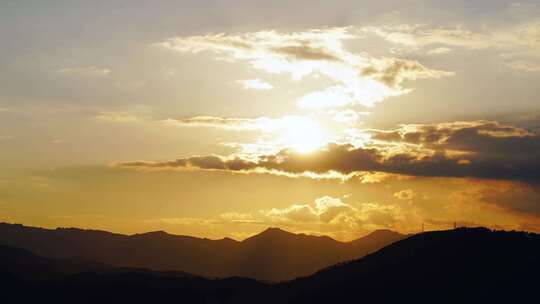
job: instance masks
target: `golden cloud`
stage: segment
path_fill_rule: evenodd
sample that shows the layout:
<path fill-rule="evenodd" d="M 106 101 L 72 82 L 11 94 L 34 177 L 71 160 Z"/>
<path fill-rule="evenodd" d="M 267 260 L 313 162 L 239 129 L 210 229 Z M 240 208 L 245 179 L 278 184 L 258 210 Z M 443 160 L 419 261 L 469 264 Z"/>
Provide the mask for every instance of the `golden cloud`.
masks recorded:
<path fill-rule="evenodd" d="M 521 180 L 527 182 L 536 182 L 540 180 L 540 173 L 536 168 L 540 167 L 538 156 L 540 152 L 540 136 L 527 130 L 491 121 L 474 121 L 470 122 L 458 122 L 429 125 L 403 125 L 398 129 L 386 131 L 376 130 L 366 130 L 372 138 L 359 147 L 346 142 L 341 144 L 331 143 L 309 154 L 286 149 L 270 154 L 250 155 L 234 154 L 227 156 L 197 156 L 162 162 L 150 162 L 146 161 L 124 162 L 116 164 L 123 167 L 143 169 L 190 169 L 219 170 L 246 173 L 268 173 L 294 177 L 302 176 L 315 177 L 333 175 L 343 179 L 360 176 L 365 172 L 380 172 L 416 176 L 468 177 Z"/>
<path fill-rule="evenodd" d="M 540 40 L 538 39 L 540 31 L 540 21 L 532 21 L 495 30 L 472 31 L 463 26 L 431 28 L 427 25 L 376 26 L 369 26 L 357 30 L 364 34 L 374 34 L 392 43 L 402 46 L 404 51 L 415 51 L 427 49 L 426 53 L 432 55 L 445 54 L 452 50 L 448 46 L 473 50 L 484 49 L 493 49 L 499 51 L 505 65 L 511 68 L 533 72 L 540 70 L 536 67 L 540 66 Z M 437 48 L 431 49 L 432 45 Z"/>
<path fill-rule="evenodd" d="M 185 53 L 213 52 L 230 60 L 249 64 L 255 68 L 270 73 L 290 73 L 296 80 L 308 75 L 317 74 L 325 76 L 333 81 L 334 85 L 319 91 L 310 93 L 298 100 L 298 106 L 305 108 L 330 108 L 358 104 L 366 106 L 372 106 L 390 96 L 405 94 L 411 91 L 401 87 L 402 81 L 426 78 L 437 78 L 454 75 L 453 73 L 428 68 L 416 61 L 396 58 L 376 58 L 365 52 L 354 53 L 346 49 L 343 41 L 361 38 L 354 34 L 351 27 L 341 28 L 317 29 L 308 31 L 287 33 L 274 31 L 266 31 L 238 34 L 228 34 L 224 33 L 172 38 L 155 45 Z"/>

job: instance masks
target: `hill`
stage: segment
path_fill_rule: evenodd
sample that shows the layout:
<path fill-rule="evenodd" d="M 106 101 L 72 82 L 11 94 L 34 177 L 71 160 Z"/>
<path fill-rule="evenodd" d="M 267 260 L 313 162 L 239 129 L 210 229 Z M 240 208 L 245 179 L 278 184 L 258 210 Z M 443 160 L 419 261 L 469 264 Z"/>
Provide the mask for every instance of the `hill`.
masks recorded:
<path fill-rule="evenodd" d="M 395 303 L 399 302 L 412 303 L 524 303 L 536 298 L 537 276 L 540 266 L 540 236 L 536 234 L 520 232 L 491 231 L 485 228 L 462 229 L 432 232 L 415 235 L 397 242 L 363 258 L 322 270 L 309 277 L 297 279 L 284 286 L 294 303 L 345 303 L 358 302 Z"/>
<path fill-rule="evenodd" d="M 44 229 L 11 224 L 0 224 L 0 244 L 26 249 L 40 256 L 56 259 L 67 259 L 72 258 L 89 260 L 116 267 L 146 268 L 156 271 L 164 271 L 177 270 L 207 277 L 222 277 L 240 276 L 266 281 L 281 281 L 311 274 L 322 268 L 364 256 L 406 236 L 387 230 L 376 231 L 368 236 L 350 242 L 340 242 L 330 238 L 291 233 L 275 228 L 270 228 L 241 242 L 230 239 L 213 240 L 184 236 L 172 235 L 162 231 L 131 235 L 116 234 L 103 231 L 85 230 L 72 228 Z"/>
<path fill-rule="evenodd" d="M 242 278 L 212 279 L 183 274 L 132 269 L 103 268 L 84 262 L 76 263 L 77 267 L 67 267 L 60 261 L 36 256 L 24 250 L 0 246 L 0 284 L 3 288 L 3 297 L 7 302 L 28 303 L 42 302 L 69 303 L 110 303 L 114 302 L 147 303 L 177 302 L 182 303 L 274 303 L 469 303 L 535 303 L 537 298 L 537 275 L 540 268 L 540 235 L 522 232 L 491 231 L 484 228 L 475 228 L 423 233 L 401 240 L 363 258 L 329 267 L 309 276 L 278 284 L 270 284 Z M 262 237 L 271 239 L 285 237 L 281 231 L 272 230 Z M 32 277 L 29 273 L 39 274 Z"/>
<path fill-rule="evenodd" d="M 125 303 L 160 303 L 169 302 L 192 303 L 217 303 L 231 300 L 235 303 L 248 303 L 262 294 L 266 294 L 264 303 L 275 303 L 269 291 L 269 286 L 250 279 L 234 278 L 215 280 L 195 276 L 181 272 L 155 272 L 144 269 L 124 268 L 116 268 L 88 261 L 71 259 L 66 260 L 45 258 L 34 254 L 26 250 L 7 246 L 0 246 L 0 284 L 2 292 L 2 303 Z"/>

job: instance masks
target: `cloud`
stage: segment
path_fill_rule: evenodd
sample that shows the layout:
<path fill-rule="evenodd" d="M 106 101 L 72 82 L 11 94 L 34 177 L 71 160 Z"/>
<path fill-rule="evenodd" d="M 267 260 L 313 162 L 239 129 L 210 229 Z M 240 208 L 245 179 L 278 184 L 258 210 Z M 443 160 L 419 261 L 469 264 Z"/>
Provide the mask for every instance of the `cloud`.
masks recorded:
<path fill-rule="evenodd" d="M 507 211 L 511 211 L 523 214 L 529 214 L 540 218 L 540 188 L 536 185 L 531 185 L 519 183 L 503 181 L 476 181 L 472 180 L 467 182 L 464 188 L 453 193 L 451 199 L 464 205 L 474 203 L 497 207 Z"/>
<path fill-rule="evenodd" d="M 162 120 L 161 123 L 168 125 L 182 127 L 205 127 L 216 128 L 239 131 L 256 130 L 266 132 L 274 132 L 285 129 L 292 129 L 301 125 L 307 125 L 314 128 L 317 123 L 313 119 L 304 116 L 290 115 L 277 118 L 262 117 L 252 118 L 229 118 L 210 116 L 198 116 L 186 118 L 170 119 Z"/>
<path fill-rule="evenodd" d="M 280 209 L 276 208 L 266 211 L 261 211 L 264 217 L 274 222 L 294 222 L 298 224 L 304 224 L 308 223 L 322 225 L 338 226 L 344 229 L 357 229 L 367 226 L 390 227 L 402 217 L 401 211 L 397 206 L 391 205 L 382 205 L 374 203 L 369 203 L 359 204 L 356 207 L 344 202 L 340 198 L 336 198 L 329 196 L 325 196 L 315 199 L 313 205 L 305 204 L 294 204 L 288 207 Z"/>
<path fill-rule="evenodd" d="M 439 48 L 435 48 L 428 51 L 427 52 L 428 55 L 437 55 L 446 54 L 452 52 L 452 50 L 451 48 L 443 47 L 437 47 Z"/>
<path fill-rule="evenodd" d="M 222 213 L 218 218 L 161 218 L 146 221 L 179 226 L 197 227 L 195 226 L 211 227 L 217 230 L 225 231 L 241 227 L 248 230 L 255 228 L 258 232 L 264 227 L 279 227 L 299 233 L 307 233 L 319 235 L 323 234 L 347 241 L 355 239 L 360 235 L 370 232 L 376 229 L 388 229 L 401 230 L 403 222 L 409 220 L 414 220 L 407 211 L 396 205 L 386 205 L 375 203 L 357 203 L 353 205 L 335 197 L 327 196 L 322 196 L 307 204 L 300 203 L 292 204 L 286 207 L 259 210 L 250 212 L 238 212 L 234 211 Z M 244 238 L 254 233 L 248 233 Z"/>
<path fill-rule="evenodd" d="M 218 221 L 209 219 L 193 218 L 161 218 L 157 220 L 161 223 L 177 225 L 185 225 L 189 226 L 198 225 L 206 226 L 213 225 L 218 223 Z"/>
<path fill-rule="evenodd" d="M 347 143 L 339 144 L 331 143 L 320 149 L 309 154 L 299 153 L 289 149 L 285 149 L 273 154 L 251 155 L 248 159 L 244 155 L 216 156 L 196 156 L 164 162 L 124 162 L 116 165 L 141 169 L 149 168 L 174 169 L 203 169 L 233 171 L 245 173 L 256 172 L 279 174 L 287 176 L 303 176 L 332 174 L 341 178 L 350 178 L 367 171 L 390 173 L 415 176 L 460 177 L 519 180 L 527 182 L 538 182 L 540 178 L 539 166 L 540 136 L 523 129 L 491 121 L 472 121 L 419 125 L 402 125 L 398 129 L 386 131 L 378 130 L 364 130 L 371 135 L 371 139 L 362 146 L 357 146 Z"/>
<path fill-rule="evenodd" d="M 302 205 L 294 204 L 289 207 L 283 209 L 279 209 L 275 208 L 270 210 L 265 213 L 265 215 L 271 218 L 279 219 L 283 219 L 301 222 L 312 222 L 318 220 L 318 211 L 309 205 Z"/>
<path fill-rule="evenodd" d="M 341 216 L 349 216 L 350 213 L 358 211 L 357 209 L 348 204 L 341 201 L 341 199 L 328 196 L 324 196 L 315 200 L 315 207 L 319 216 L 320 220 L 327 223 L 332 222 Z"/>
<path fill-rule="evenodd" d="M 334 121 L 340 123 L 353 125 L 357 123 L 359 118 L 360 118 L 360 115 L 366 115 L 366 113 L 359 113 L 355 111 L 350 109 L 345 109 L 347 110 L 340 111 L 335 114 L 333 118 Z"/>
<path fill-rule="evenodd" d="M 365 98 L 362 98 L 363 90 L 357 90 L 342 86 L 333 86 L 325 89 L 325 90 L 309 93 L 302 97 L 297 101 L 297 105 L 301 108 L 310 109 L 323 109 L 341 107 L 351 105 L 361 98 L 364 100 L 364 104 L 368 104 L 368 99 L 371 107 L 374 103 L 382 101 L 385 98 L 381 96 L 380 92 L 386 89 L 380 86 L 378 92 L 374 90 L 375 94 L 371 94 Z"/>
<path fill-rule="evenodd" d="M 400 200 L 403 200 L 411 202 L 416 199 L 428 199 L 427 195 L 422 195 L 412 189 L 404 189 L 393 194 L 394 197 Z"/>
<path fill-rule="evenodd" d="M 389 87 L 397 87 L 405 80 L 414 80 L 422 78 L 438 78 L 455 75 L 453 74 L 455 73 L 429 69 L 416 61 L 392 58 L 385 58 L 379 61 L 373 66 L 363 69 L 362 73 L 365 75 L 374 77 Z"/>
<path fill-rule="evenodd" d="M 411 189 L 405 189 L 398 192 L 396 192 L 392 195 L 396 198 L 402 200 L 412 200 L 416 195 L 416 193 Z"/>
<path fill-rule="evenodd" d="M 231 147 L 239 147 L 247 153 L 253 153 L 253 150 L 266 151 L 275 151 L 286 148 L 290 148 L 306 152 L 316 149 L 325 144 L 328 139 L 328 135 L 325 128 L 316 120 L 308 116 L 289 115 L 278 118 L 259 117 L 257 118 L 227 118 L 208 116 L 199 116 L 188 118 L 161 120 L 162 124 L 181 127 L 208 127 L 234 131 L 256 131 L 262 133 L 259 137 L 256 143 L 250 143 L 246 144 L 238 143 L 233 143 L 225 144 Z"/>
<path fill-rule="evenodd" d="M 274 88 L 270 83 L 264 82 L 259 79 L 251 79 L 247 80 L 241 80 L 237 81 L 242 85 L 245 90 L 270 90 Z"/>
<path fill-rule="evenodd" d="M 209 116 L 196 116 L 194 117 L 162 120 L 161 123 L 168 125 L 182 127 L 205 127 L 218 128 L 230 130 L 258 130 L 262 129 L 266 122 L 271 123 L 271 119 L 265 117 L 257 118 L 228 118 Z"/>
<path fill-rule="evenodd" d="M 349 176 L 351 177 L 358 178 L 358 180 L 363 184 L 369 184 L 380 183 L 385 181 L 389 179 L 393 179 L 400 180 L 408 179 L 409 177 L 403 175 L 393 174 L 388 173 L 384 172 L 362 171 L 364 172 L 359 172 Z"/>
<path fill-rule="evenodd" d="M 255 217 L 250 213 L 228 212 L 227 212 L 220 215 L 220 218 L 226 221 L 233 222 L 233 223 L 252 224 L 262 224 L 265 222 L 258 219 Z"/>
<path fill-rule="evenodd" d="M 514 60 L 516 61 L 511 61 L 506 63 L 507 66 L 512 69 L 530 72 L 539 72 L 540 70 L 540 63 L 536 63 L 536 64 L 523 60 Z"/>
<path fill-rule="evenodd" d="M 104 68 L 93 66 L 89 66 L 85 67 L 73 67 L 63 68 L 58 71 L 59 72 L 64 74 L 83 75 L 92 76 L 103 77 L 108 76 L 111 72 L 112 71 L 108 68 Z"/>
<path fill-rule="evenodd" d="M 94 116 L 95 119 L 108 122 L 117 123 L 132 123 L 140 121 L 140 119 L 132 114 L 126 112 L 104 111 Z"/>
<path fill-rule="evenodd" d="M 434 45 L 441 45 L 461 47 L 465 47 L 471 49 L 481 49 L 491 46 L 493 42 L 490 34 L 486 33 L 479 33 L 471 31 L 460 25 L 454 27 L 438 28 L 431 28 L 426 25 L 410 25 L 404 24 L 396 26 L 369 26 L 359 29 L 365 33 L 372 33 L 377 35 L 390 42 L 408 47 L 412 50 L 417 50 L 424 47 Z"/>
<path fill-rule="evenodd" d="M 264 213 L 268 217 L 276 219 L 284 219 L 302 222 L 314 222 L 333 223 L 341 217 L 354 217 L 354 215 L 358 210 L 350 205 L 343 202 L 339 198 L 335 198 L 328 196 L 324 196 L 319 198 L 315 199 L 313 208 L 311 205 L 304 205 L 294 204 L 289 207 L 282 209 L 272 209 Z"/>
<path fill-rule="evenodd" d="M 539 147 L 539 138 L 537 134 L 527 130 L 493 121 L 479 120 L 481 121 L 458 121 L 449 123 L 429 124 L 414 124 L 402 125 L 397 129 L 389 131 L 370 130 L 373 139 L 385 142 L 404 143 L 422 146 L 437 151 L 449 150 L 457 153 L 461 152 L 465 154 L 480 153 L 478 156 L 486 156 L 488 153 L 493 154 L 504 154 L 507 156 L 516 156 L 523 153 L 527 154 L 538 151 Z M 527 151 L 520 151 L 520 149 L 531 149 Z"/>
<path fill-rule="evenodd" d="M 472 31 L 461 25 L 453 27 L 444 27 L 432 28 L 427 25 L 372 26 L 362 28 L 358 30 L 365 34 L 374 34 L 394 44 L 400 45 L 404 51 L 423 51 L 428 48 L 426 53 L 431 55 L 448 53 L 451 49 L 447 47 L 463 48 L 471 50 L 490 49 L 500 52 L 503 64 L 513 69 L 529 71 L 536 71 L 540 61 L 540 42 L 538 38 L 540 33 L 540 21 L 536 20 L 493 30 Z"/>
<path fill-rule="evenodd" d="M 356 105 L 372 106 L 388 97 L 405 94 L 411 91 L 400 86 L 404 80 L 414 80 L 424 78 L 437 78 L 454 75 L 452 73 L 428 68 L 415 61 L 395 58 L 377 58 L 365 52 L 354 53 L 345 48 L 344 41 L 363 37 L 354 33 L 351 27 L 339 28 L 317 29 L 299 32 L 289 32 L 265 31 L 237 34 L 228 34 L 224 33 L 172 38 L 155 45 L 184 53 L 210 52 L 230 61 L 247 63 L 256 69 L 275 74 L 289 73 L 295 80 L 310 75 L 322 75 L 331 80 L 333 84 L 321 90 L 309 93 L 297 100 L 298 106 L 305 108 L 330 108 L 358 104 Z"/>
<path fill-rule="evenodd" d="M 274 52 L 293 58 L 297 60 L 320 61 L 338 61 L 342 60 L 335 55 L 321 47 L 310 47 L 309 43 L 301 42 L 299 45 L 287 46 L 275 48 L 273 50 Z"/>

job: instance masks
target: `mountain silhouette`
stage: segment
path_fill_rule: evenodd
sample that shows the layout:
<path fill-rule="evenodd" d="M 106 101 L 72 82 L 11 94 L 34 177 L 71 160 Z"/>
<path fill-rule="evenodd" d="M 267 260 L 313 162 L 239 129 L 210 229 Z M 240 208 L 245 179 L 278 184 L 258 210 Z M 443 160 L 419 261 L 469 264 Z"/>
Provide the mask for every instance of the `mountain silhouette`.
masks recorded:
<path fill-rule="evenodd" d="M 38 256 L 26 250 L 0 245 L 0 284 L 2 292 L 2 303 L 125 303 L 158 303 L 169 302 L 192 303 L 219 303 L 234 297 L 234 303 L 247 303 L 261 294 L 265 294 L 269 290 L 269 286 L 250 279 L 236 278 L 230 278 L 221 280 L 204 278 L 181 272 L 157 272 L 144 269 L 126 268 L 117 268 L 88 261 L 72 259 L 51 259 Z"/>
<path fill-rule="evenodd" d="M 89 261 L 73 259 L 50 259 L 38 256 L 26 250 L 0 245 L 0 272 L 5 272 L 13 274 L 20 278 L 29 279 L 49 279 L 75 273 L 104 271 L 111 268 L 105 265 Z"/>
<path fill-rule="evenodd" d="M 109 267 L 85 261 L 57 260 L 37 256 L 25 250 L 0 245 L 0 284 L 3 288 L 2 299 L 7 303 L 30 303 L 43 302 L 66 303 L 111 303 L 115 302 L 138 303 L 275 303 L 475 303 L 537 303 L 537 276 L 540 269 L 540 235 L 531 233 L 494 231 L 483 228 L 461 228 L 454 230 L 421 233 L 398 241 L 362 258 L 325 268 L 312 275 L 286 282 L 271 284 L 243 278 L 212 279 L 180 273 L 158 272 L 146 270 Z M 287 232 L 271 229 L 250 239 L 249 244 L 265 241 L 272 241 L 290 237 Z M 323 242 L 327 239 L 303 235 L 299 238 L 315 238 Z M 305 257 L 311 252 L 304 252 Z"/>
<path fill-rule="evenodd" d="M 397 303 L 529 303 L 537 301 L 537 278 L 540 268 L 540 235 L 531 233 L 517 232 L 494 232 L 484 228 L 461 228 L 454 230 L 422 233 L 397 242 L 363 258 L 322 270 L 311 276 L 287 283 L 286 288 L 292 303 L 352 303 L 356 302 Z"/>
<path fill-rule="evenodd" d="M 390 231 L 376 231 L 369 235 L 351 242 L 340 242 L 325 236 L 314 236 L 287 232 L 277 228 L 270 228 L 243 241 L 236 241 L 229 238 L 214 240 L 169 234 L 163 231 L 159 231 L 130 235 L 117 234 L 101 231 L 68 228 L 48 229 L 29 227 L 17 224 L 4 224 L 0 225 L 0 244 L 26 249 L 40 256 L 56 259 L 76 258 L 89 260 L 116 267 L 144 268 L 156 271 L 183 271 L 197 275 L 222 278 L 236 276 L 276 282 L 309 275 L 322 268 L 364 256 L 406 236 Z"/>

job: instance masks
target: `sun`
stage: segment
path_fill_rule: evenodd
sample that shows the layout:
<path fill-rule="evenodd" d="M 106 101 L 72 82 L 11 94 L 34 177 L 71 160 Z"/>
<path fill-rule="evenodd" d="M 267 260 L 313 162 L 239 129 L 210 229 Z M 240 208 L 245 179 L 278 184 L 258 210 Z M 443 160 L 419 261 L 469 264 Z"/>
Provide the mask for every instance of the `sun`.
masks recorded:
<path fill-rule="evenodd" d="M 282 145 L 301 153 L 309 153 L 314 151 L 325 145 L 328 139 L 328 135 L 325 129 L 313 119 L 304 117 L 295 117 L 286 122 L 286 128 L 282 129 L 279 135 L 279 140 Z"/>

